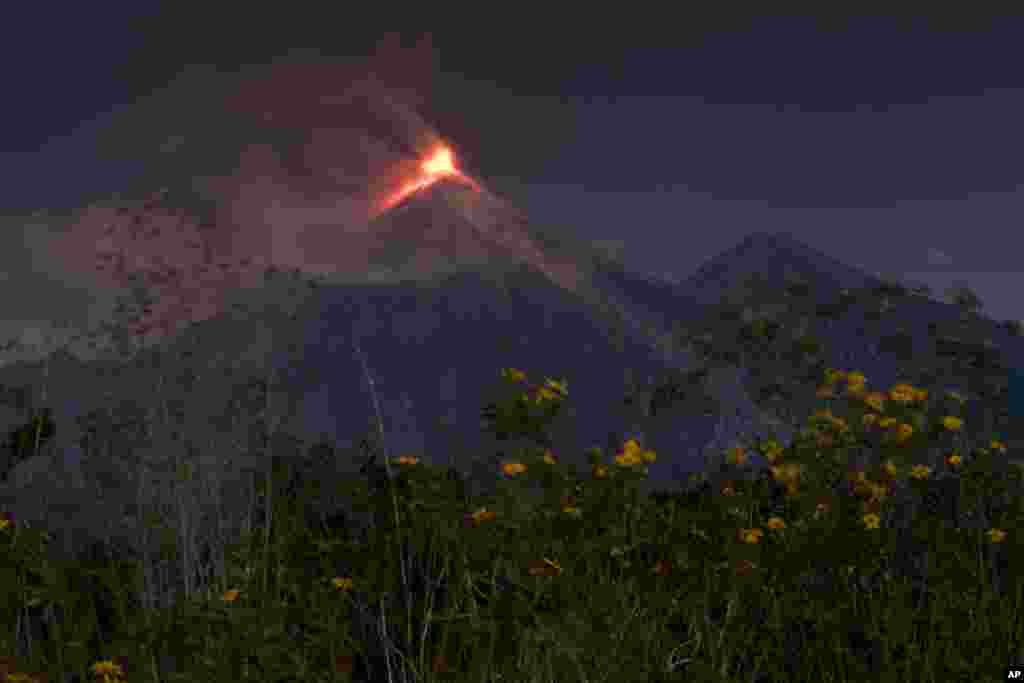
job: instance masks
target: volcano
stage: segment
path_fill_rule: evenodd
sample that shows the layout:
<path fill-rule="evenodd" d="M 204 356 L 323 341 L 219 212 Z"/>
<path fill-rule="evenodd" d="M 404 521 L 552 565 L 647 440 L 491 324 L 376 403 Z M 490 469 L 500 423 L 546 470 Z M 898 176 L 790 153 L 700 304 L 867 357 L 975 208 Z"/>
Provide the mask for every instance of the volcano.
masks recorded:
<path fill-rule="evenodd" d="M 577 287 L 582 276 L 576 264 L 567 259 L 552 258 L 544 252 L 530 233 L 529 224 L 524 213 L 493 194 L 458 178 L 444 178 L 406 195 L 372 220 L 370 229 L 381 246 L 371 256 L 371 270 L 382 270 L 402 280 L 429 280 L 465 269 L 501 272 L 523 265 L 543 273 L 555 284 L 571 291 Z"/>

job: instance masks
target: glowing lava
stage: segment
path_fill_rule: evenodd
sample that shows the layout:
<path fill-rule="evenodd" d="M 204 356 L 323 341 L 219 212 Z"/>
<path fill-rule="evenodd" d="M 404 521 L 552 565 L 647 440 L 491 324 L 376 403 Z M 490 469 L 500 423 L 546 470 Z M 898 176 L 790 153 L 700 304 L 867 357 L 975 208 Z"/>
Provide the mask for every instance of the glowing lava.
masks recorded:
<path fill-rule="evenodd" d="M 381 203 L 381 212 L 396 205 L 409 196 L 443 179 L 453 179 L 471 186 L 474 190 L 479 192 L 479 187 L 473 180 L 459 171 L 455 164 L 451 150 L 447 147 L 442 145 L 435 149 L 432 153 L 420 166 L 420 174 L 411 181 L 405 184 Z"/>

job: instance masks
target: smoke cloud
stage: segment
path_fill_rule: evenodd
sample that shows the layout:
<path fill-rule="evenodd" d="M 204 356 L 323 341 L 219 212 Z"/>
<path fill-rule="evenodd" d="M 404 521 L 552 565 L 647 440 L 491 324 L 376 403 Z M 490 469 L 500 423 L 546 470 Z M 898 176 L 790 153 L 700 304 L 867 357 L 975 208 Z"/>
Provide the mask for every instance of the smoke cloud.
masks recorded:
<path fill-rule="evenodd" d="M 152 135 L 159 138 L 151 165 L 153 179 L 166 178 L 140 201 L 96 201 L 76 212 L 64 231 L 52 234 L 46 245 L 46 267 L 54 276 L 78 283 L 108 299 L 111 292 L 124 290 L 133 274 L 157 297 L 134 332 L 162 336 L 193 320 L 205 320 L 223 311 L 232 292 L 260 284 L 265 267 L 293 270 L 334 283 L 379 281 L 372 255 L 381 251 L 380 235 L 371 222 L 375 202 L 417 173 L 423 154 L 440 140 L 423 112 L 429 109 L 433 51 L 428 41 L 407 49 L 390 40 L 371 58 L 337 63 L 293 58 L 218 79 L 219 86 L 195 95 L 184 81 L 171 90 L 175 102 L 188 93 L 194 130 L 184 131 L 170 115 L 151 114 Z M 208 173 L 212 158 L 228 159 L 228 172 Z M 179 175 L 165 173 L 176 154 Z"/>

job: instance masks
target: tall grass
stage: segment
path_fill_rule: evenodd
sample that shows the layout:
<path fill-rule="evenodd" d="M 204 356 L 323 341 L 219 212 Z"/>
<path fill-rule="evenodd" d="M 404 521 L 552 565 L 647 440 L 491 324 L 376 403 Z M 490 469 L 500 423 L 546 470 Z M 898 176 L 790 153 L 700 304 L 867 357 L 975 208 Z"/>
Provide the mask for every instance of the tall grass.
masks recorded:
<path fill-rule="evenodd" d="M 473 498 L 460 472 L 389 453 L 376 385 L 366 353 L 355 344 L 375 422 L 363 445 L 371 457 L 358 478 L 299 464 L 315 442 L 288 434 L 285 380 L 269 373 L 243 388 L 223 366 L 226 409 L 189 422 L 173 385 L 180 382 L 193 402 L 217 384 L 172 374 L 157 354 L 135 353 L 156 368 L 155 408 L 118 424 L 111 405 L 96 414 L 87 460 L 134 458 L 138 532 L 132 549 L 113 550 L 109 539 L 88 545 L 71 561 L 57 561 L 47 552 L 52 533 L 7 511 L 0 525 L 2 618 L 0 670 L 7 680 L 208 681 L 760 681 L 980 681 L 1001 679 L 1007 665 L 1024 655 L 1024 552 L 1021 472 L 1010 466 L 1008 446 L 984 429 L 969 429 L 966 397 L 904 383 L 874 391 L 854 368 L 818 372 L 813 393 L 792 406 L 797 434 L 787 445 L 767 437 L 721 454 L 711 469 L 690 479 L 684 492 L 640 495 L 648 464 L 664 458 L 631 439 L 610 453 L 592 449 L 585 468 L 572 467 L 547 434 L 571 398 L 571 387 L 550 377 L 534 383 L 523 371 L 504 369 L 483 412 L 490 430 L 509 435 L 507 456 L 494 464 L 497 487 Z M 772 348 L 763 325 L 744 343 L 761 353 Z M 187 427 L 213 419 L 221 441 L 198 427 L 190 441 Z M 764 455 L 770 467 L 754 468 L 751 453 Z M 327 458 L 355 457 L 326 449 Z M 817 353 L 802 336 L 804 353 Z"/>

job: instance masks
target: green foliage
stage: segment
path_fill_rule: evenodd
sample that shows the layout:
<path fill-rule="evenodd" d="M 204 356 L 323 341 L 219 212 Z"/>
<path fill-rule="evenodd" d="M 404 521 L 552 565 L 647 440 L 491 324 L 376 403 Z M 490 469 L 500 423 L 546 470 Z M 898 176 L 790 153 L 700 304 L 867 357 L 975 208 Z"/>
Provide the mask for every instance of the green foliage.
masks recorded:
<path fill-rule="evenodd" d="M 458 472 L 387 454 L 382 438 L 369 434 L 362 444 L 371 460 L 359 478 L 329 474 L 332 459 L 352 458 L 321 439 L 302 462 L 287 454 L 294 439 L 278 433 L 257 439 L 263 470 L 252 474 L 253 524 L 221 545 L 226 566 L 189 593 L 143 606 L 130 600 L 164 564 L 154 555 L 57 565 L 47 556 L 47 534 L 5 517 L 0 523 L 0 602 L 5 634 L 19 633 L 29 609 L 60 608 L 64 617 L 17 664 L 17 670 L 47 672 L 54 681 L 113 655 L 129 680 L 343 681 L 360 680 L 473 681 L 721 681 L 986 680 L 1023 651 L 1017 614 L 1024 611 L 1024 545 L 1016 535 L 1024 513 L 1020 473 L 1006 467 L 1007 450 L 990 429 L 970 425 L 968 404 L 993 405 L 981 390 L 993 353 L 972 364 L 976 340 L 916 349 L 907 382 L 929 390 L 928 397 L 900 402 L 887 393 L 880 412 L 864 397 L 884 389 L 857 390 L 856 375 L 827 373 L 820 341 L 798 324 L 810 314 L 830 319 L 858 298 L 846 291 L 831 309 L 810 304 L 798 283 L 790 283 L 788 312 L 768 319 L 723 315 L 691 337 L 709 367 L 731 359 L 752 366 L 750 393 L 756 403 L 781 402 L 789 407 L 796 434 L 789 444 L 761 438 L 748 446 L 770 460 L 772 468 L 755 468 L 741 449 L 692 479 L 685 491 L 638 494 L 647 463 L 665 458 L 632 441 L 590 451 L 584 472 L 564 464 L 550 431 L 571 396 L 571 387 L 509 371 L 484 402 L 485 428 L 507 443 L 496 463 L 500 477 L 495 494 L 473 500 Z M 650 420 L 700 398 L 708 367 L 692 374 L 669 375 L 625 399 L 647 409 Z M 177 533 L 152 509 L 152 531 L 167 531 L 172 563 L 186 564 L 184 533 Z M 79 588 L 93 580 L 114 596 L 115 627 Z M 953 399 L 937 389 L 940 380 L 963 375 L 974 382 L 971 401 Z M 320 502 L 333 496 L 370 521 L 358 530 L 355 517 L 326 515 Z M 203 480 L 191 463 L 174 463 L 176 487 Z M 106 443 L 117 422 L 94 415 L 93 444 Z M 883 353 L 908 353 L 907 339 L 883 339 Z M 172 655 L 179 664 L 177 673 L 159 672 L 160 662 Z M 895 421 L 884 428 L 864 417 L 873 413 Z M 888 286 L 875 294 L 898 299 L 900 289 Z M 19 645 L 9 636 L 0 647 L 14 653 Z M 927 548 L 927 555 L 909 556 L 907 548 Z M 670 673 L 669 659 L 687 662 Z M 912 428 L 901 442 L 899 424 Z"/>

